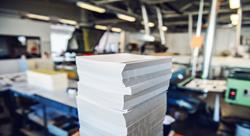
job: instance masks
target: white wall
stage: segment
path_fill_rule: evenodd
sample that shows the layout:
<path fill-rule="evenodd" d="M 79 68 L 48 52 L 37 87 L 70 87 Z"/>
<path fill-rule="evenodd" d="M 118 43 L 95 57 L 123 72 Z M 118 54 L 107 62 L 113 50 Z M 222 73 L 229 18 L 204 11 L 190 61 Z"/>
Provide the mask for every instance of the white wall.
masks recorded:
<path fill-rule="evenodd" d="M 191 50 L 188 37 L 189 39 L 188 33 L 167 33 L 166 36 L 166 46 L 169 48 L 168 51 L 171 52 L 179 53 L 183 55 L 187 54 L 191 54 Z"/>
<path fill-rule="evenodd" d="M 242 27 L 241 34 L 245 36 L 250 37 L 250 28 L 245 28 L 247 27 L 243 28 Z"/>
<path fill-rule="evenodd" d="M 13 35 L 18 35 L 33 36 L 37 36 L 41 38 L 41 49 L 42 53 L 46 51 L 46 52 L 50 52 L 51 51 L 50 46 L 50 25 L 49 23 L 34 21 L 17 18 L 10 17 L 0 16 L 0 34 Z M 18 72 L 19 69 L 18 60 L 14 59 L 10 59 L 12 60 L 0 60 L 0 74 L 9 73 Z"/>
<path fill-rule="evenodd" d="M 216 32 L 214 44 L 214 49 L 213 51 L 214 55 L 218 55 L 223 51 L 228 50 L 232 50 L 234 45 L 235 45 L 235 28 L 230 28 L 220 27 L 216 29 Z M 188 33 L 167 33 L 166 35 L 167 45 L 169 48 L 169 50 L 167 51 L 179 53 L 183 55 L 186 55 L 191 53 L 189 41 L 188 37 Z M 242 31 L 243 31 L 242 34 L 246 33 L 249 35 L 248 31 L 249 33 L 250 29 L 247 29 L 243 28 Z M 203 34 L 204 36 L 204 33 Z"/>
<path fill-rule="evenodd" d="M 13 18 L 0 16 L 0 34 L 15 35 L 35 36 L 37 36 L 41 38 L 41 49 L 43 53 L 45 51 L 50 52 L 50 24 L 48 23 L 38 21 L 26 20 L 27 19 Z"/>
<path fill-rule="evenodd" d="M 224 50 L 233 51 L 234 49 L 234 47 L 236 43 L 236 35 L 235 28 L 217 28 L 215 37 L 213 53 L 214 55 L 218 55 L 222 53 L 220 52 L 226 51 Z"/>

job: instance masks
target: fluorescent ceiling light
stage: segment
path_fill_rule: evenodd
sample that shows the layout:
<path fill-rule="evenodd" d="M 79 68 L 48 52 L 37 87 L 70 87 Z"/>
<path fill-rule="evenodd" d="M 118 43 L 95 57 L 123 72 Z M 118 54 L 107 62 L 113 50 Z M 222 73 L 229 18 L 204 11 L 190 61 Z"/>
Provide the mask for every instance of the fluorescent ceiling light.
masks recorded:
<path fill-rule="evenodd" d="M 162 26 L 162 30 L 165 31 L 167 31 L 168 28 L 166 26 Z"/>
<path fill-rule="evenodd" d="M 41 15 L 33 14 L 27 13 L 29 14 L 26 14 L 27 17 L 33 19 L 41 20 L 48 21 L 50 20 L 50 17 Z"/>
<path fill-rule="evenodd" d="M 110 29 L 114 32 L 121 32 L 123 30 L 121 28 L 113 27 Z"/>
<path fill-rule="evenodd" d="M 154 27 L 156 25 L 152 22 L 150 22 L 148 23 L 149 27 Z"/>
<path fill-rule="evenodd" d="M 149 27 L 154 27 L 156 25 L 152 22 L 150 22 L 148 23 Z M 144 24 L 144 22 L 141 23 Z"/>
<path fill-rule="evenodd" d="M 100 13 L 103 13 L 107 11 L 103 8 L 99 7 L 98 7 L 94 5 L 83 2 L 78 1 L 76 4 L 78 7 L 92 11 Z"/>
<path fill-rule="evenodd" d="M 95 25 L 95 29 L 102 30 L 107 30 L 109 28 L 107 26 L 99 25 Z"/>
<path fill-rule="evenodd" d="M 233 25 L 237 25 L 239 21 L 239 17 L 238 14 L 231 14 L 230 17 L 230 19 Z"/>
<path fill-rule="evenodd" d="M 240 0 L 229 0 L 229 5 L 231 9 L 236 9 L 240 8 Z"/>
<path fill-rule="evenodd" d="M 123 14 L 119 14 L 118 12 L 117 16 L 119 19 L 131 22 L 133 22 L 137 19 L 136 18 L 128 15 Z"/>
<path fill-rule="evenodd" d="M 77 22 L 73 20 L 65 19 L 59 19 L 59 22 L 66 24 L 73 25 L 77 25 Z"/>

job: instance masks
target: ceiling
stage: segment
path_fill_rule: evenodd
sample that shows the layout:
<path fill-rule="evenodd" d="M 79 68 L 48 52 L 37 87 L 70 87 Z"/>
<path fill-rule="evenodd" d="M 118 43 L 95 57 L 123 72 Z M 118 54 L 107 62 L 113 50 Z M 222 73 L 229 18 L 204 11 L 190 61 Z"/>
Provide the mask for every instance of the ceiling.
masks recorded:
<path fill-rule="evenodd" d="M 86 11 L 85 18 L 87 14 L 87 16 L 89 25 L 100 24 L 105 25 L 109 25 L 129 29 L 134 30 L 138 30 L 143 28 L 141 23 L 142 19 L 141 6 L 143 3 L 146 7 L 150 22 L 157 23 L 156 11 L 155 7 L 159 7 L 162 13 L 164 25 L 168 27 L 170 31 L 187 31 L 188 23 L 188 16 L 191 15 L 194 23 L 194 29 L 196 24 L 200 0 L 80 0 L 82 1 L 91 3 L 99 6 L 105 8 L 108 12 L 102 14 Z M 80 22 L 84 22 L 80 19 L 82 15 L 81 13 L 83 9 L 78 8 L 76 5 L 77 0 L 20 0 L 27 3 L 34 3 L 29 5 L 34 7 L 33 11 L 26 11 L 29 12 L 39 12 L 37 8 L 44 8 L 44 11 L 46 11 L 46 6 L 44 3 L 48 3 L 50 7 L 47 11 L 50 11 L 48 14 L 52 16 L 65 16 L 66 18 L 78 20 L 76 21 Z M 228 0 L 221 0 L 220 7 L 218 14 L 217 24 L 222 25 L 230 24 L 230 14 L 237 12 L 229 8 L 229 4 Z M 242 26 L 250 26 L 250 0 L 241 0 L 243 18 L 242 19 Z M 208 21 L 208 17 L 211 4 L 211 0 L 204 0 L 204 6 L 203 25 L 205 28 Z M 137 22 L 128 22 L 121 20 L 116 17 L 116 13 L 122 13 L 127 14 L 133 16 L 137 18 Z M 21 1 L 19 0 L 3 0 L 0 5 L 0 9 L 2 11 L 1 9 L 8 9 L 8 6 L 1 6 L 2 5 L 9 5 L 7 3 L 11 1 Z M 20 4 L 16 4 L 16 10 L 22 10 L 23 11 L 30 10 L 30 8 L 25 8 L 19 9 L 18 5 L 22 6 L 20 2 Z M 57 6 L 52 7 L 55 11 L 52 12 L 51 6 L 56 4 Z M 58 4 L 66 6 L 63 8 L 59 8 Z M 56 12 L 57 7 L 59 9 L 58 13 L 54 15 Z M 12 6 L 11 10 L 15 10 Z M 153 30 L 157 28 L 152 28 Z M 42 13 L 41 11 L 38 13 Z M 65 15 L 70 14 L 67 16 Z"/>

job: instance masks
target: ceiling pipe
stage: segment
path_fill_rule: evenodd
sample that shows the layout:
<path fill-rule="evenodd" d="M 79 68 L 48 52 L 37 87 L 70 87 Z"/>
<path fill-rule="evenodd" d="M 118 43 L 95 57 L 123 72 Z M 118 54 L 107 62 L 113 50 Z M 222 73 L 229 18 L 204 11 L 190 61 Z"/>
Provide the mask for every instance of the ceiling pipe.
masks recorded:
<path fill-rule="evenodd" d="M 180 8 L 181 11 L 184 11 L 193 6 L 193 3 L 189 3 Z"/>
<path fill-rule="evenodd" d="M 166 14 L 162 16 L 165 18 L 172 18 L 181 17 L 188 16 L 190 14 L 194 15 L 198 15 L 200 13 L 196 11 L 194 12 L 186 12 L 180 15 L 181 14 L 171 14 L 173 15 Z M 217 13 L 220 14 L 227 13 L 231 13 L 234 12 L 230 9 L 219 9 L 221 10 Z M 243 7 L 242 8 L 242 12 L 250 11 L 250 6 L 245 6 Z M 205 13 L 205 15 L 210 14 L 210 11 L 208 10 L 204 10 L 203 12 L 203 16 Z"/>
<path fill-rule="evenodd" d="M 197 22 L 196 35 L 196 36 L 200 36 L 201 35 L 202 23 L 203 10 L 204 6 L 204 0 L 200 0 L 199 10 Z"/>
<path fill-rule="evenodd" d="M 160 4 L 168 2 L 174 2 L 177 0 L 140 0 L 143 2 L 147 4 Z"/>
<path fill-rule="evenodd" d="M 163 45 L 167 44 L 166 43 L 166 41 L 165 34 L 163 30 L 163 21 L 161 11 L 157 6 L 156 9 L 158 21 L 158 27 L 160 35 L 161 43 Z"/>
<path fill-rule="evenodd" d="M 143 20 L 145 32 L 146 35 L 150 35 L 149 22 L 147 13 L 145 5 L 142 5 L 141 7 Z"/>
<path fill-rule="evenodd" d="M 219 8 L 216 7 L 219 6 L 220 2 L 219 4 L 218 0 L 213 0 L 212 3 L 211 10 L 209 18 L 209 23 L 206 35 L 205 43 L 204 58 L 203 63 L 204 61 L 202 77 L 203 79 L 207 79 L 209 78 L 211 62 L 212 58 L 212 54 L 214 42 L 215 33 L 216 25 L 216 21 L 217 15 Z"/>
<path fill-rule="evenodd" d="M 103 0 L 101 1 L 96 1 L 95 4 L 99 5 L 104 4 L 108 4 L 118 2 L 124 1 L 122 0 Z"/>

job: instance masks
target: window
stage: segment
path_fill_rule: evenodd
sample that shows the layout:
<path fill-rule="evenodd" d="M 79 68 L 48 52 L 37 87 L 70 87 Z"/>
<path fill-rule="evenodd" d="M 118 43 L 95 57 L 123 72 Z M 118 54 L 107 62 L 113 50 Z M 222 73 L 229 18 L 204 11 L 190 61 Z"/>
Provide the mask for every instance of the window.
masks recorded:
<path fill-rule="evenodd" d="M 66 51 L 68 43 L 68 41 L 71 37 L 73 32 L 75 29 L 73 26 L 61 25 L 51 25 L 51 47 L 52 57 L 54 58 L 61 55 L 64 51 Z"/>

